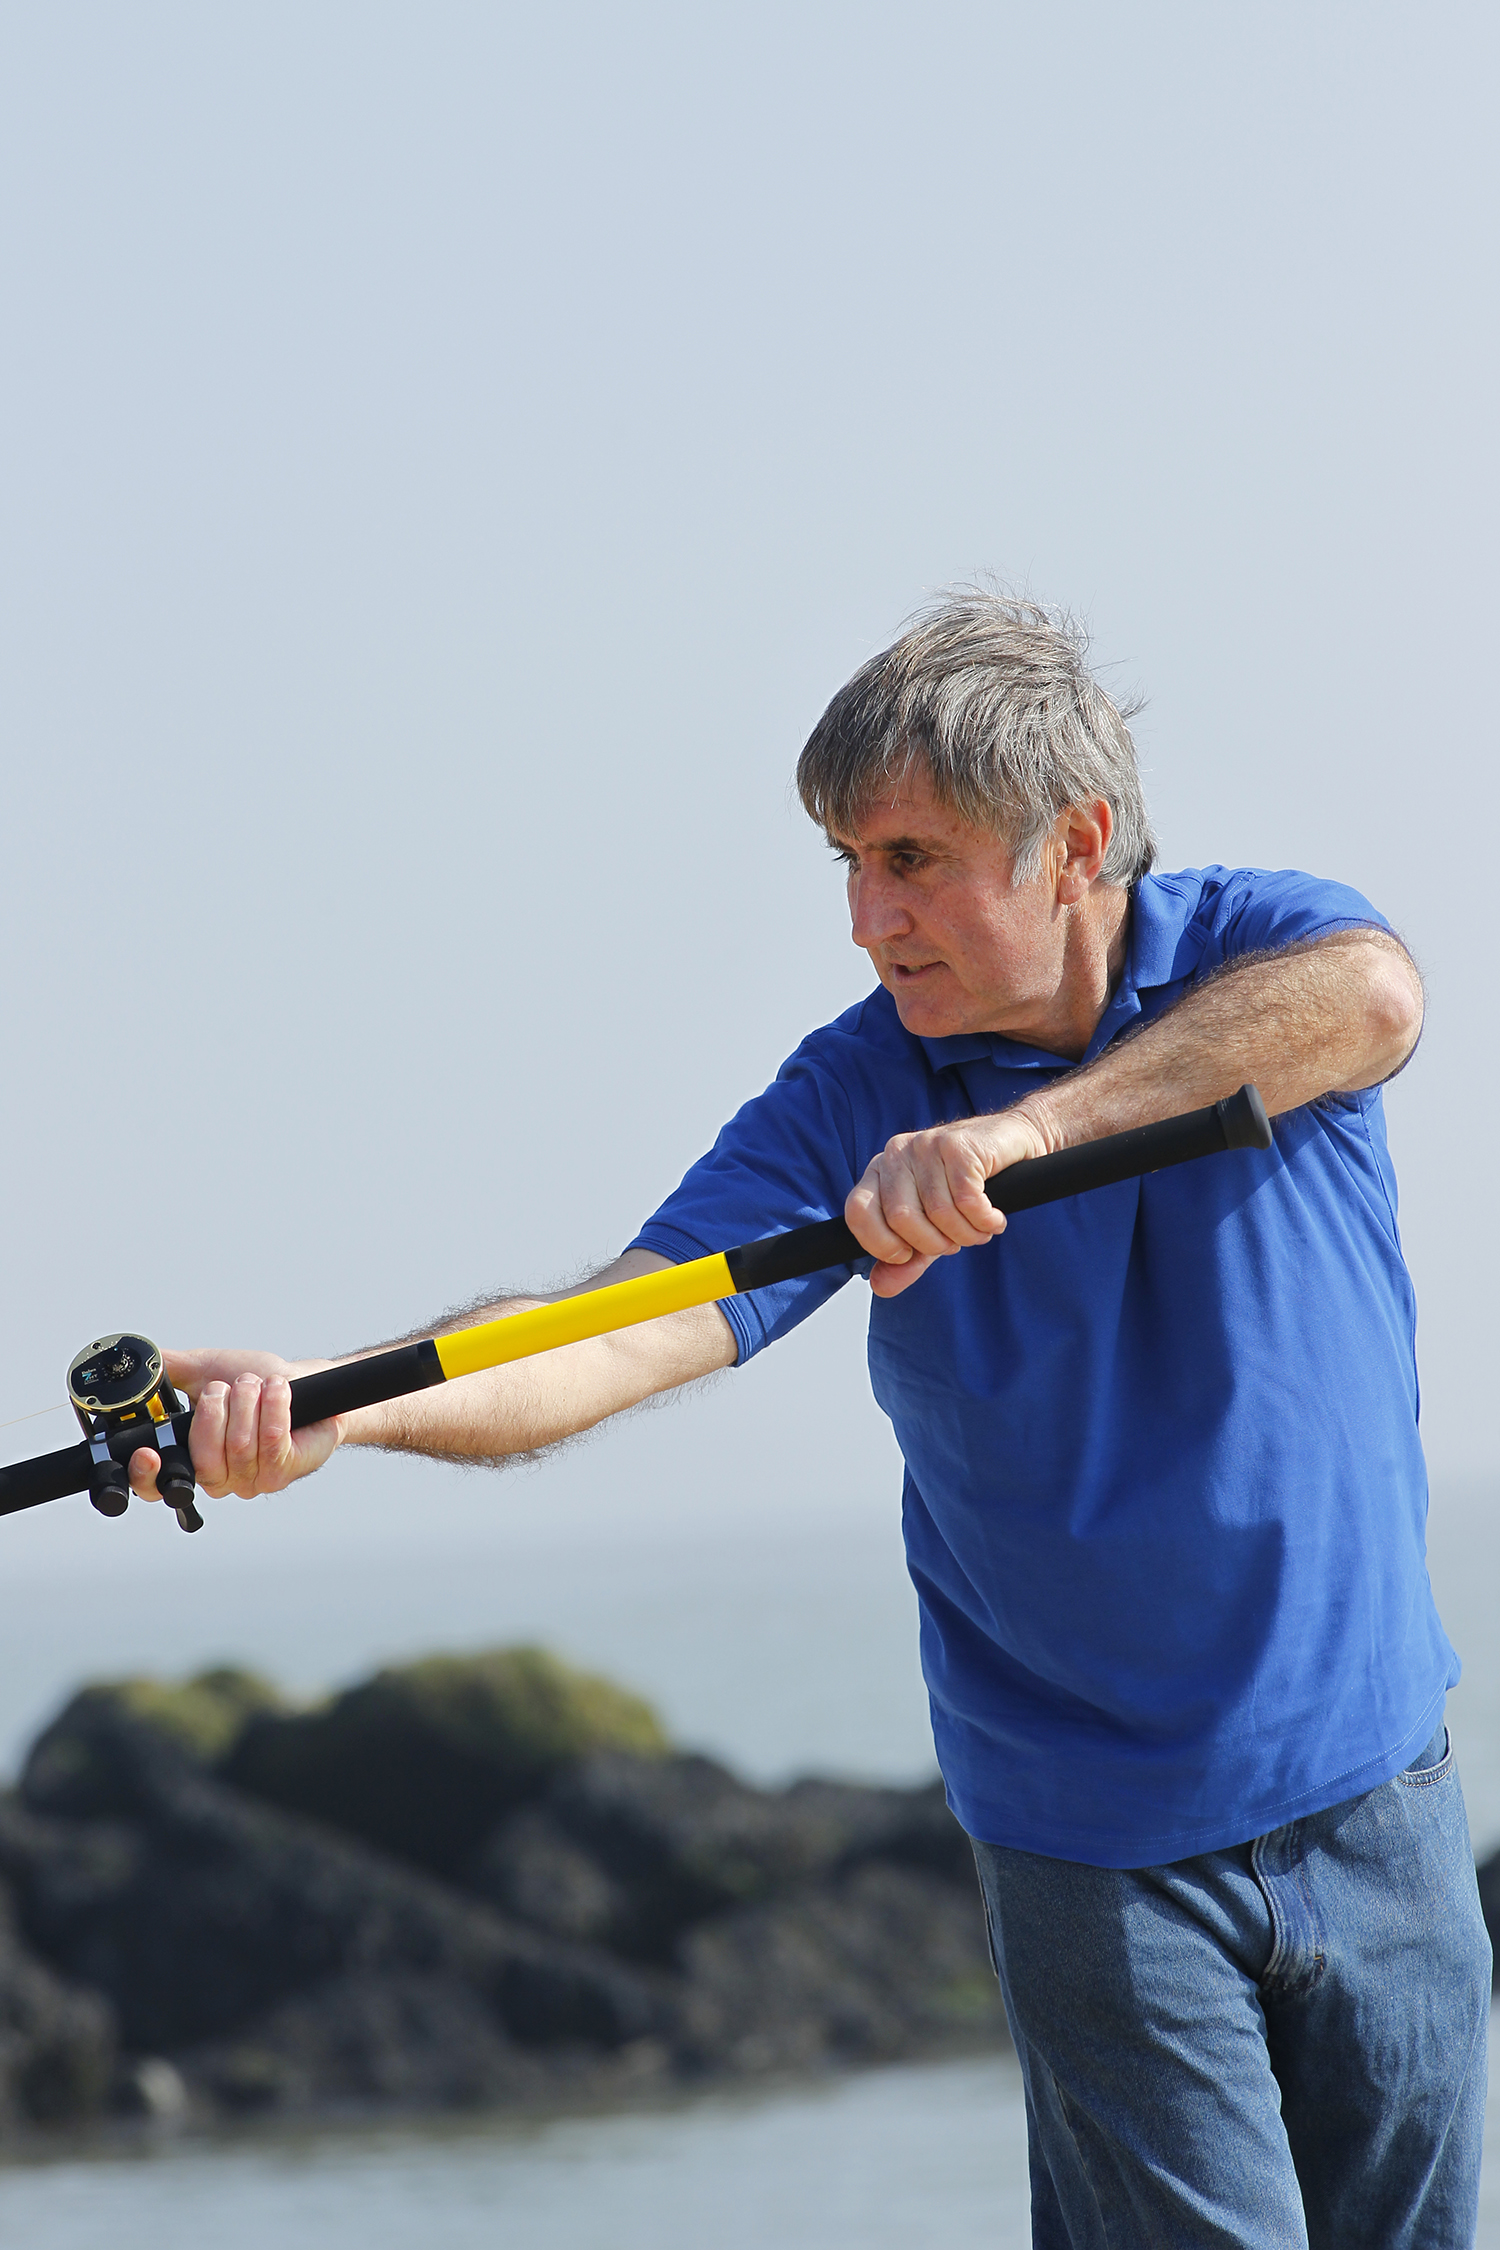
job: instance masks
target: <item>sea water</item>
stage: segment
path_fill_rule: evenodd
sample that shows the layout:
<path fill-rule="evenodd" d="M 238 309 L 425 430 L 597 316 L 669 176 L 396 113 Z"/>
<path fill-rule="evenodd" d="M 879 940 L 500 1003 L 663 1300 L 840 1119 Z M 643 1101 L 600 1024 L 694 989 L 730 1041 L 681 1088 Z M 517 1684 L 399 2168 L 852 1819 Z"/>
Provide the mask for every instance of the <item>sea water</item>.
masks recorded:
<path fill-rule="evenodd" d="M 1018 2069 L 1012 2058 L 898 2067 L 760 2095 L 714 2096 L 663 2112 L 525 2125 L 497 2123 L 308 2136 L 28 2165 L 0 2172 L 0 2243 L 38 2250 L 295 2250 L 655 2250 L 926 2250 L 1025 2250 L 1028 2240 L 1024 2113 Z M 1500 2247 L 1500 2181 L 1486 2178 L 1478 2250 Z M 1500 2102 L 1490 2102 L 1490 2143 L 1500 2147 Z"/>
<path fill-rule="evenodd" d="M 103 2159 L 0 2173 L 0 2242 L 40 2250 L 267 2250 L 596 2250 L 907 2250 L 938 2241 L 948 2250 L 1025 2244 L 1024 2122 L 1017 2070 L 1010 2059 L 889 2069 L 761 2096 L 705 2099 L 668 2112 L 549 2123 L 325 2136 L 209 2151 L 185 2149 L 130 2161 Z"/>

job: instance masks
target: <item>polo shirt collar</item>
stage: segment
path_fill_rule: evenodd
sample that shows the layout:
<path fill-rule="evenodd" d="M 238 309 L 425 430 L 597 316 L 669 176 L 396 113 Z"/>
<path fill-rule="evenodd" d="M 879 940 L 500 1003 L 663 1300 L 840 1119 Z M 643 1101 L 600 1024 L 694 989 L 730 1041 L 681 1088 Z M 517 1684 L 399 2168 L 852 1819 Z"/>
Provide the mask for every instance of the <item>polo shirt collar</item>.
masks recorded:
<path fill-rule="evenodd" d="M 1132 890 L 1126 961 L 1121 978 L 1081 1060 L 1088 1063 L 1142 1012 L 1141 993 L 1180 980 L 1191 972 L 1198 949 L 1184 942 L 1201 890 L 1201 881 L 1175 876 L 1146 875 Z M 977 1060 L 991 1061 L 1008 1069 L 1054 1069 L 1075 1067 L 1069 1059 L 995 1035 L 971 1034 L 918 1039 L 933 1070 L 941 1070 Z"/>

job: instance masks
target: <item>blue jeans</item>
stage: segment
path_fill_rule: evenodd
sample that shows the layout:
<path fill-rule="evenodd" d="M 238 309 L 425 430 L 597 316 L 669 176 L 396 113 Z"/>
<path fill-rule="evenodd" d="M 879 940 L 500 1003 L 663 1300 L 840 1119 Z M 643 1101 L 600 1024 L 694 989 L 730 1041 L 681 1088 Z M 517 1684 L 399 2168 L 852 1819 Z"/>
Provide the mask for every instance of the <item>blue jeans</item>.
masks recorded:
<path fill-rule="evenodd" d="M 1491 1963 L 1456 1764 L 1442 1729 L 1421 1759 L 1385 1786 L 1237 1847 L 1157 1867 L 1117 1872 L 976 1843 L 992 1950 L 1026 2083 L 1035 2246 L 1057 2250 L 1469 2250 L 1475 2238 Z"/>

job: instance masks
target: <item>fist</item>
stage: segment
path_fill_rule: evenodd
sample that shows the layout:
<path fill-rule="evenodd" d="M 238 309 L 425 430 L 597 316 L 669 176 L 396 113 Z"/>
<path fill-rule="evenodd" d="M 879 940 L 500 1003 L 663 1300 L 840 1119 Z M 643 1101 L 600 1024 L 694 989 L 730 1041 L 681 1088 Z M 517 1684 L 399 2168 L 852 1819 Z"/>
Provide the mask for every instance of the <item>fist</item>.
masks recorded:
<path fill-rule="evenodd" d="M 1048 1144 L 1039 1125 L 1020 1109 L 894 1137 L 870 1165 L 845 1202 L 845 1220 L 863 1248 L 877 1260 L 870 1282 L 875 1294 L 890 1298 L 913 1284 L 936 1258 L 985 1242 L 1005 1231 L 1006 1219 L 985 1197 L 985 1183 L 1014 1162 L 1047 1153 Z"/>
<path fill-rule="evenodd" d="M 211 1498 L 278 1492 L 324 1465 L 340 1441 L 343 1423 L 337 1418 L 291 1430 L 291 1378 L 308 1368 L 268 1354 L 243 1351 L 201 1350 L 164 1353 L 167 1376 L 194 1406 L 190 1447 L 196 1481 Z M 129 1465 L 132 1488 L 143 1499 L 156 1500 L 160 1456 L 148 1446 L 134 1452 Z"/>

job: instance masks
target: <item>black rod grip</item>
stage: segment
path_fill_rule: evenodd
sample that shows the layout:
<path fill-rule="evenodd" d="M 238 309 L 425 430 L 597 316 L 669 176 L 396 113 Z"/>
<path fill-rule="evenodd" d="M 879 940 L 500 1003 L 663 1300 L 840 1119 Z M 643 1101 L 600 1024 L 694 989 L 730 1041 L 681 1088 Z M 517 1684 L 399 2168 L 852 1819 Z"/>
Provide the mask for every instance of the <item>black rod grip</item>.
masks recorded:
<path fill-rule="evenodd" d="M 66 1496 L 88 1490 L 94 1464 L 88 1443 L 81 1441 L 74 1446 L 0 1468 L 0 1517 Z"/>
<path fill-rule="evenodd" d="M 1233 1148 L 1269 1147 L 1270 1127 L 1257 1089 L 1247 1086 L 1231 1097 L 1204 1108 L 1016 1164 L 986 1183 L 986 1196 L 998 1210 L 1013 1213 Z"/>
<path fill-rule="evenodd" d="M 1254 1086 L 1245 1086 L 1236 1094 L 1203 1109 L 1013 1165 L 987 1183 L 986 1196 L 997 1209 L 1014 1213 L 1231 1148 L 1269 1148 L 1272 1132 L 1260 1097 Z M 814 1223 L 728 1251 L 725 1256 L 738 1293 L 810 1274 L 831 1265 L 854 1262 L 866 1255 L 842 1218 Z"/>
<path fill-rule="evenodd" d="M 445 1378 L 435 1343 L 429 1338 L 378 1354 L 293 1379 L 291 1426 L 298 1429 L 329 1417 L 380 1403 L 441 1383 Z"/>

